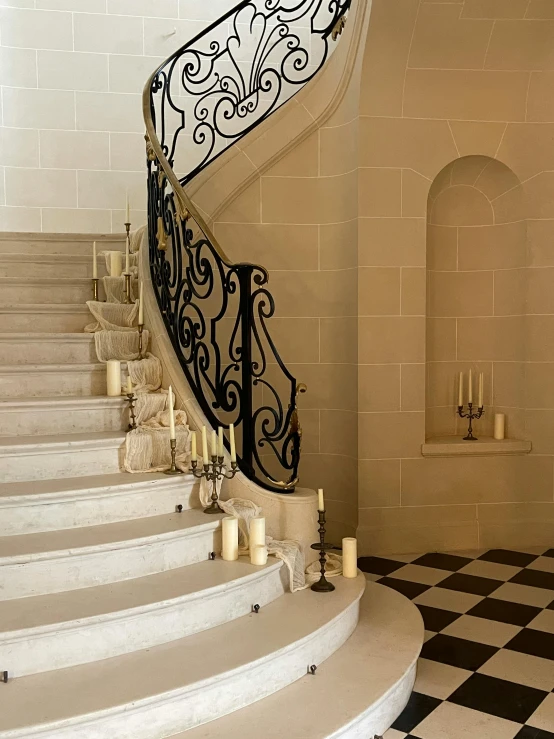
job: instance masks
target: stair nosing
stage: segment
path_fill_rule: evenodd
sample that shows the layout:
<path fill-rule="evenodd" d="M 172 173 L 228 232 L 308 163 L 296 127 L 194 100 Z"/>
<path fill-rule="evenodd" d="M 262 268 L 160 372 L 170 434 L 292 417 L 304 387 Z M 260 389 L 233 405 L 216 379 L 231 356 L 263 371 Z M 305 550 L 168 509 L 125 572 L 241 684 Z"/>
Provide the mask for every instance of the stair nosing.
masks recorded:
<path fill-rule="evenodd" d="M 21 410 L 21 406 L 45 406 L 43 407 L 56 406 L 63 404 L 68 409 L 73 406 L 82 406 L 82 409 L 90 410 L 92 406 L 122 408 L 126 406 L 127 401 L 123 395 L 119 396 L 106 396 L 102 395 L 96 396 L 86 395 L 88 396 L 46 396 L 13 398 L 0 398 L 0 412 L 10 410 L 13 405 L 15 410 Z"/>

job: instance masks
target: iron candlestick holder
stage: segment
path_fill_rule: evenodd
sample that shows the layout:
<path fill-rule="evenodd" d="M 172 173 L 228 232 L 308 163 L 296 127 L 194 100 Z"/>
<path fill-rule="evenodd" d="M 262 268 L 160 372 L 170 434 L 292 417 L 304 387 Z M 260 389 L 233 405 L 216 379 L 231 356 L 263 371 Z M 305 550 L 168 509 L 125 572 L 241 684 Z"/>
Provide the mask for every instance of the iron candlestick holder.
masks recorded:
<path fill-rule="evenodd" d="M 139 360 L 143 359 L 143 336 L 144 324 L 138 324 L 139 344 Z"/>
<path fill-rule="evenodd" d="M 195 460 L 191 461 L 191 471 L 194 476 L 199 479 L 203 478 L 212 483 L 211 505 L 204 509 L 204 513 L 209 514 L 216 514 L 224 512 L 219 505 L 219 499 L 217 491 L 217 484 L 219 480 L 226 479 L 232 479 L 236 474 L 238 470 L 238 466 L 236 461 L 231 461 L 231 469 L 224 473 L 224 457 L 220 456 L 212 455 L 210 462 L 203 464 L 203 469 L 198 469 L 198 461 Z"/>
<path fill-rule="evenodd" d="M 99 279 L 97 278 L 92 278 L 92 289 L 93 301 L 98 301 L 98 287 Z"/>
<path fill-rule="evenodd" d="M 468 405 L 468 412 L 464 414 L 464 406 L 458 406 L 458 414 L 461 418 L 465 418 L 469 419 L 468 432 L 467 436 L 463 437 L 463 440 L 478 440 L 478 438 L 473 435 L 473 421 L 474 419 L 478 420 L 483 416 L 484 412 L 484 406 L 481 406 L 476 409 L 477 413 L 473 411 L 473 403 L 469 402 Z"/>
<path fill-rule="evenodd" d="M 135 412 L 135 404 L 137 399 L 134 393 L 127 393 L 126 397 L 129 403 L 130 422 L 128 428 L 129 431 L 137 428 Z"/>
<path fill-rule="evenodd" d="M 170 468 L 164 471 L 164 474 L 169 475 L 180 475 L 185 473 L 181 470 L 176 467 L 176 439 L 170 439 L 171 455 L 171 463 Z"/>
<path fill-rule="evenodd" d="M 326 528 L 325 529 L 326 519 L 326 511 L 318 511 L 319 515 L 319 526 L 320 542 L 312 544 L 311 548 L 320 552 L 320 570 L 321 572 L 320 579 L 316 582 L 312 584 L 311 589 L 316 592 L 331 592 L 335 590 L 335 586 L 327 580 L 325 574 L 326 558 L 326 552 L 333 548 L 332 546 L 327 544 L 325 540 Z"/>

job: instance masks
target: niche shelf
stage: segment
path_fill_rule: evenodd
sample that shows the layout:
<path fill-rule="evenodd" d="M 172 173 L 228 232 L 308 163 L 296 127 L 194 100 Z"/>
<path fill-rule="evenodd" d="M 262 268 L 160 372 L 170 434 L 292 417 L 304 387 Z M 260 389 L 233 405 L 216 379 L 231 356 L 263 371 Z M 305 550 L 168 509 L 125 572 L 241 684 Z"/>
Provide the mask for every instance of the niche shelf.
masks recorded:
<path fill-rule="evenodd" d="M 460 435 L 454 436 L 434 437 L 426 440 L 422 445 L 422 456 L 427 457 L 479 456 L 504 455 L 519 455 L 528 454 L 532 448 L 531 442 L 517 439 L 511 439 L 497 440 L 492 437 L 481 436 L 477 441 L 464 441 Z"/>

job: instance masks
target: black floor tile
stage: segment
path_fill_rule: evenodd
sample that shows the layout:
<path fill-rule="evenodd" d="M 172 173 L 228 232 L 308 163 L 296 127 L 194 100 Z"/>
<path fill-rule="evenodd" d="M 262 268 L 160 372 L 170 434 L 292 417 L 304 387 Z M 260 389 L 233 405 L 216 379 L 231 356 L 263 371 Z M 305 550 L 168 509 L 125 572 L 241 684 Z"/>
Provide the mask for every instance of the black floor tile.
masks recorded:
<path fill-rule="evenodd" d="M 547 632 L 524 628 L 507 643 L 504 648 L 523 653 L 547 659 L 554 660 L 554 635 Z"/>
<path fill-rule="evenodd" d="M 500 650 L 496 647 L 441 634 L 437 634 L 424 644 L 421 653 L 423 658 L 450 665 L 467 670 L 476 671 L 496 653 Z"/>
<path fill-rule="evenodd" d="M 554 599 L 547 607 L 548 610 L 554 610 Z"/>
<path fill-rule="evenodd" d="M 454 555 L 439 553 L 428 553 L 416 559 L 413 563 L 419 565 L 455 572 L 463 567 L 473 561 L 472 559 Z"/>
<path fill-rule="evenodd" d="M 534 688 L 476 673 L 474 674 L 449 697 L 448 701 L 474 710 L 494 715 L 515 722 L 524 724 L 546 697 L 548 693 Z"/>
<path fill-rule="evenodd" d="M 394 729 L 403 732 L 409 732 L 425 719 L 442 701 L 438 699 L 419 693 L 413 692 L 406 707 L 391 727 Z"/>
<path fill-rule="evenodd" d="M 370 556 L 372 557 L 360 557 L 358 560 L 358 566 L 361 571 L 376 575 L 380 575 L 385 576 L 405 566 L 405 563 L 378 557 Z"/>
<path fill-rule="evenodd" d="M 511 578 L 509 582 L 545 589 L 554 590 L 554 573 L 547 572 L 529 569 L 524 569 Z"/>
<path fill-rule="evenodd" d="M 468 611 L 467 615 L 519 626 L 526 626 L 540 613 L 542 609 L 538 607 L 528 605 L 509 602 L 494 598 L 485 598 Z"/>
<path fill-rule="evenodd" d="M 461 614 L 437 608 L 416 604 L 422 615 L 425 627 L 429 631 L 437 632 L 441 631 L 461 616 Z"/>
<path fill-rule="evenodd" d="M 401 593 L 410 599 L 413 599 L 430 588 L 431 586 L 419 583 L 403 580 L 396 578 L 383 577 L 379 581 L 380 584 L 385 585 Z"/>
<path fill-rule="evenodd" d="M 550 549 L 541 556 L 553 557 L 554 559 L 554 549 Z"/>
<path fill-rule="evenodd" d="M 524 726 L 518 733 L 514 739 L 554 739 L 554 734 L 546 731 L 529 726 Z"/>
<path fill-rule="evenodd" d="M 540 555 L 536 555 L 520 552 L 501 549 L 494 549 L 487 552 L 479 557 L 479 559 L 492 562 L 514 566 L 525 567 L 535 560 Z"/>
<path fill-rule="evenodd" d="M 439 583 L 436 587 L 478 595 L 487 596 L 499 588 L 503 583 L 499 581 L 488 578 L 459 573 L 454 573 Z"/>

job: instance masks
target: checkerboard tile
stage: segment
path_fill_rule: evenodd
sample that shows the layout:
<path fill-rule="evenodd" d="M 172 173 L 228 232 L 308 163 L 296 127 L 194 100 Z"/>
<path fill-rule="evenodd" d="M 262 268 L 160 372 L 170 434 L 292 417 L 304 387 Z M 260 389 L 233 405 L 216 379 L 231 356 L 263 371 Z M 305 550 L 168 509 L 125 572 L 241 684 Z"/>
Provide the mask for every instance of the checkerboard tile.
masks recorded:
<path fill-rule="evenodd" d="M 414 691 L 405 709 L 382 739 L 536 739 L 554 739 L 554 549 L 544 547 L 517 551 L 496 549 L 490 551 L 360 558 L 359 565 L 368 578 L 401 592 L 416 604 L 424 621 L 426 638 L 421 654 Z"/>

